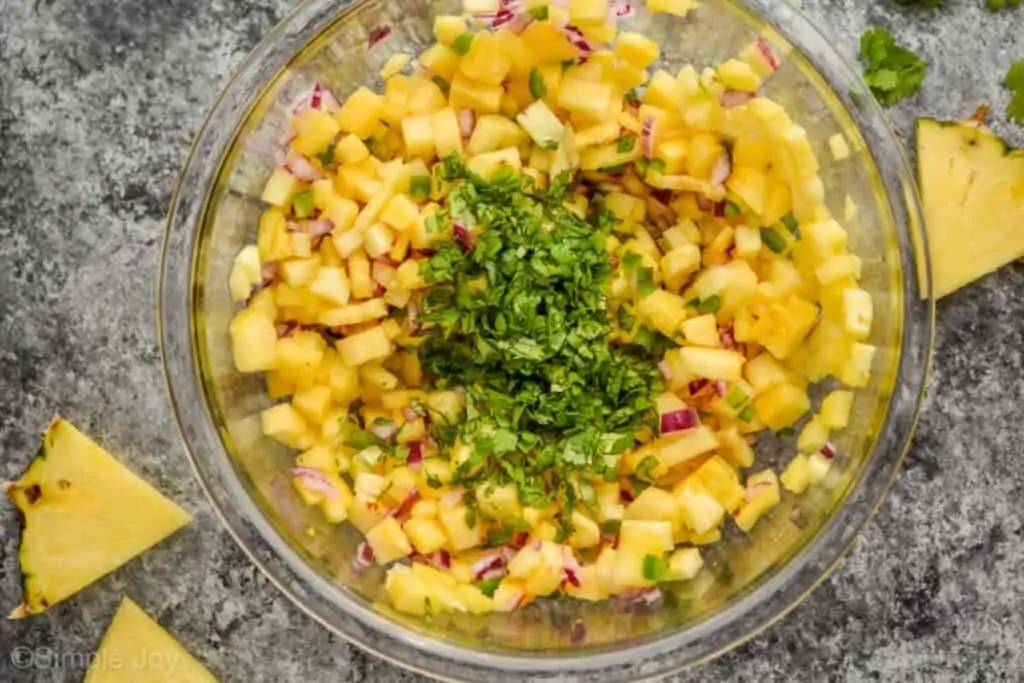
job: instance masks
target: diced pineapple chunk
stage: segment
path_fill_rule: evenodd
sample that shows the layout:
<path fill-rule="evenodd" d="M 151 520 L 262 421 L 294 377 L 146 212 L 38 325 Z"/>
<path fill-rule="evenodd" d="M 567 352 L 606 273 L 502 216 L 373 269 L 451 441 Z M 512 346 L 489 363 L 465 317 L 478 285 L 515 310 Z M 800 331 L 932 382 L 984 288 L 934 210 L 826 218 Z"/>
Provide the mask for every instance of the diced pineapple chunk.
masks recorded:
<path fill-rule="evenodd" d="M 652 13 L 666 13 L 675 15 L 684 18 L 687 14 L 698 6 L 697 0 L 647 0 L 646 6 L 648 11 Z"/>
<path fill-rule="evenodd" d="M 755 455 L 752 447 L 740 433 L 738 427 L 734 426 L 716 433 L 721 445 L 721 455 L 737 468 L 743 468 L 750 467 L 754 462 Z"/>
<path fill-rule="evenodd" d="M 315 385 L 297 390 L 292 399 L 292 405 L 310 422 L 317 425 L 322 424 L 331 406 L 331 391 L 329 387 L 321 385 Z"/>
<path fill-rule="evenodd" d="M 420 212 L 417 206 L 405 194 L 395 194 L 384 208 L 380 217 L 383 222 L 398 232 L 405 232 L 413 228 L 420 221 Z"/>
<path fill-rule="evenodd" d="M 450 87 L 449 104 L 453 109 L 472 109 L 479 114 L 499 114 L 504 91 L 500 85 L 492 86 L 474 81 L 460 71 L 454 77 Z"/>
<path fill-rule="evenodd" d="M 705 487 L 698 480 L 691 476 L 681 484 L 676 492 L 676 496 L 681 508 L 684 522 L 689 529 L 698 534 L 703 534 L 720 525 L 726 513 L 725 509 Z"/>
<path fill-rule="evenodd" d="M 803 493 L 810 487 L 809 468 L 809 460 L 807 456 L 801 453 L 793 458 L 782 473 L 779 478 L 782 485 L 786 490 L 798 495 Z"/>
<path fill-rule="evenodd" d="M 475 525 L 471 527 L 467 521 L 467 509 L 463 504 L 441 512 L 439 520 L 448 538 L 451 548 L 456 551 L 466 550 L 481 545 L 484 540 L 484 529 L 478 518 Z"/>
<path fill-rule="evenodd" d="M 742 501 L 744 496 L 744 489 L 740 484 L 736 469 L 721 457 L 716 455 L 705 461 L 691 476 L 701 483 L 705 490 L 711 494 L 726 510 L 735 510 Z"/>
<path fill-rule="evenodd" d="M 771 430 L 776 431 L 792 426 L 810 409 L 810 401 L 806 391 L 800 387 L 789 383 L 783 383 L 776 385 L 757 396 L 754 400 L 753 404 L 758 420 Z"/>
<path fill-rule="evenodd" d="M 349 282 L 344 270 L 339 267 L 320 268 L 314 280 L 309 286 L 311 292 L 328 303 L 342 307 L 348 303 L 350 296 Z"/>
<path fill-rule="evenodd" d="M 848 386 L 857 388 L 868 386 L 872 364 L 877 348 L 871 345 L 860 343 L 854 343 L 851 348 L 850 355 L 842 367 L 838 379 Z"/>
<path fill-rule="evenodd" d="M 688 344 L 713 348 L 719 347 L 721 343 L 716 317 L 712 314 L 708 314 L 689 319 L 683 323 L 682 330 Z"/>
<path fill-rule="evenodd" d="M 355 134 L 362 139 L 370 138 L 378 127 L 385 107 L 384 98 L 365 87 L 360 87 L 346 101 L 336 115 L 337 121 L 342 131 Z"/>
<path fill-rule="evenodd" d="M 613 87 L 608 83 L 587 81 L 577 78 L 566 78 L 562 82 L 558 92 L 558 105 L 573 112 L 588 116 L 596 120 L 601 120 L 607 111 L 612 101 Z"/>
<path fill-rule="evenodd" d="M 433 31 L 434 35 L 438 42 L 446 45 L 450 45 L 460 36 L 468 31 L 468 25 L 465 18 L 459 16 L 441 15 L 435 18 Z"/>
<path fill-rule="evenodd" d="M 745 357 L 740 353 L 728 350 L 693 347 L 684 347 L 680 352 L 683 363 L 692 375 L 715 380 L 734 381 L 741 379 Z"/>
<path fill-rule="evenodd" d="M 615 56 L 640 69 L 645 69 L 660 58 L 661 52 L 657 43 L 643 34 L 635 32 L 621 32 L 618 37 L 614 51 Z"/>
<path fill-rule="evenodd" d="M 843 291 L 843 327 L 847 334 L 855 340 L 862 340 L 867 338 L 870 334 L 873 318 L 873 303 L 871 295 L 863 289 L 857 288 L 849 288 Z"/>
<path fill-rule="evenodd" d="M 725 87 L 730 90 L 751 93 L 755 93 L 761 85 L 761 78 L 748 63 L 734 58 L 726 61 L 717 68 L 717 76 Z"/>
<path fill-rule="evenodd" d="M 305 448 L 310 446 L 312 438 L 306 421 L 300 413 L 290 404 L 282 403 L 267 409 L 261 413 L 261 424 L 262 430 L 265 435 L 293 448 Z"/>
<path fill-rule="evenodd" d="M 487 179 L 502 169 L 509 169 L 515 173 L 521 172 L 522 168 L 521 158 L 518 151 L 514 146 L 503 150 L 478 155 L 470 159 L 467 164 L 468 170 Z"/>
<path fill-rule="evenodd" d="M 704 424 L 693 429 L 665 436 L 659 439 L 655 445 L 659 460 L 665 467 L 670 468 L 709 452 L 718 447 L 719 443 L 718 437 L 712 429 Z"/>
<path fill-rule="evenodd" d="M 391 355 L 393 348 L 391 341 L 381 327 L 377 326 L 345 338 L 338 341 L 336 345 L 337 349 L 345 363 L 349 366 L 357 366 L 370 362 L 383 359 Z"/>
<path fill-rule="evenodd" d="M 828 442 L 829 436 L 829 430 L 818 416 L 813 416 L 800 432 L 797 443 L 797 447 L 801 452 L 808 453 L 812 453 L 818 451 Z"/>
<path fill-rule="evenodd" d="M 648 487 L 635 500 L 626 507 L 624 519 L 629 520 L 666 521 L 670 523 L 674 533 L 681 528 L 683 521 L 682 512 L 677 501 L 669 491 L 656 487 Z"/>
<path fill-rule="evenodd" d="M 823 425 L 830 429 L 844 429 L 848 425 L 854 396 L 852 392 L 839 390 L 830 393 L 823 401 L 820 414 Z"/>
<path fill-rule="evenodd" d="M 699 550 L 695 548 L 683 548 L 672 553 L 668 561 L 670 579 L 676 581 L 684 581 L 694 579 L 703 567 L 704 562 Z"/>
<path fill-rule="evenodd" d="M 671 522 L 665 521 L 635 520 L 623 520 L 620 527 L 619 548 L 620 554 L 624 552 L 638 554 L 641 558 L 646 554 L 661 556 L 672 549 L 674 544 Z"/>
<path fill-rule="evenodd" d="M 797 295 L 792 293 L 784 300 L 775 302 L 768 306 L 754 325 L 753 334 L 755 340 L 770 351 L 779 360 L 786 360 L 797 348 L 814 326 L 818 318 L 819 310 L 817 306 Z"/>
<path fill-rule="evenodd" d="M 500 86 L 507 76 L 512 67 L 512 61 L 506 52 L 502 50 L 501 42 L 490 33 L 478 33 L 474 36 L 468 52 L 459 63 L 459 70 L 475 82 L 490 86 Z"/>
<path fill-rule="evenodd" d="M 862 263 L 858 257 L 850 254 L 841 254 L 830 258 L 815 269 L 815 274 L 820 283 L 825 286 L 849 278 L 859 279 L 861 277 Z"/>
<path fill-rule="evenodd" d="M 577 24 L 602 24 L 608 14 L 609 0 L 569 0 L 569 10 L 572 23 Z"/>
<path fill-rule="evenodd" d="M 565 127 L 561 121 L 542 100 L 538 100 L 515 118 L 516 120 L 529 135 L 535 143 L 545 149 L 552 150 L 557 148 L 561 142 L 565 132 Z"/>
<path fill-rule="evenodd" d="M 282 207 L 288 206 L 299 184 L 298 180 L 293 176 L 284 167 L 276 167 L 272 173 L 270 178 L 265 186 L 261 196 L 262 201 L 275 206 Z"/>
<path fill-rule="evenodd" d="M 275 369 L 277 356 L 276 347 L 278 339 L 274 321 L 262 310 L 251 307 L 238 312 L 233 319 L 229 327 L 235 366 L 239 372 L 257 372 Z"/>
<path fill-rule="evenodd" d="M 408 117 L 402 120 L 402 133 L 407 155 L 429 160 L 434 157 L 436 153 L 432 117 L 429 113 Z"/>
<path fill-rule="evenodd" d="M 396 565 L 388 571 L 385 583 L 385 589 L 391 603 L 397 611 L 419 616 L 426 614 L 428 607 L 432 609 L 429 586 L 421 577 L 414 574 L 411 569 L 403 565 Z"/>
<path fill-rule="evenodd" d="M 381 565 L 386 565 L 412 553 L 412 548 L 398 521 L 393 517 L 386 517 L 366 534 L 366 541 L 373 550 L 375 561 Z"/>
<path fill-rule="evenodd" d="M 829 138 L 828 144 L 834 160 L 841 161 L 848 159 L 851 152 L 848 144 L 842 133 L 838 133 Z"/>
<path fill-rule="evenodd" d="M 767 512 L 777 505 L 780 499 L 779 483 L 778 478 L 774 472 L 769 470 L 748 477 L 747 484 L 746 501 L 743 506 L 734 516 L 734 520 L 741 530 L 750 531 L 759 519 Z"/>
<path fill-rule="evenodd" d="M 573 531 L 567 540 L 570 546 L 583 549 L 597 546 L 600 542 L 601 538 L 600 529 L 597 523 L 587 515 L 578 510 L 574 510 L 571 516 L 571 520 Z"/>

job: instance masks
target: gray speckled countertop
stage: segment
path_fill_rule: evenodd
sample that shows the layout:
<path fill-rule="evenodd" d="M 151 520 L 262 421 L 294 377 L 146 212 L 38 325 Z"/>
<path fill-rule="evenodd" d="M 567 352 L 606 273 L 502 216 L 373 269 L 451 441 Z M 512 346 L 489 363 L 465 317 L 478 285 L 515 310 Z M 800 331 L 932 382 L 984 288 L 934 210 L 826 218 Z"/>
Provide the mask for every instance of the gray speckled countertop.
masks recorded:
<path fill-rule="evenodd" d="M 226 681 L 410 681 L 414 678 L 345 644 L 305 617 L 260 576 L 222 530 L 194 482 L 165 403 L 156 337 L 155 286 L 164 215 L 184 153 L 206 110 L 234 66 L 289 8 L 289 0 L 0 0 L 0 478 L 15 478 L 36 448 L 38 433 L 57 410 L 102 440 L 136 470 L 195 513 L 195 524 L 73 599 L 28 622 L 0 622 L 0 682 L 80 680 L 82 661 L 94 650 L 122 594 L 132 595 Z M 684 680 L 863 680 L 992 681 L 1024 678 L 1024 466 L 1020 408 L 1024 400 L 1024 267 L 1020 262 L 940 302 L 934 380 L 911 455 L 893 492 L 839 571 L 783 622 Z M 909 144 L 915 114 L 960 117 L 984 100 L 994 103 L 995 127 L 1017 145 L 1024 144 L 1024 130 L 1007 125 L 1001 115 L 1008 96 L 997 84 L 1013 59 L 1024 58 L 1024 10 L 994 16 L 980 8 L 984 0 L 946 0 L 947 9 L 935 13 L 900 9 L 889 0 L 806 0 L 807 11 L 829 27 L 850 54 L 867 25 L 886 25 L 932 64 L 923 93 L 891 110 L 897 127 Z M 0 609 L 15 605 L 19 591 L 14 513 L 0 503 Z M 7 654 L 18 646 L 40 654 L 30 668 L 17 669 Z"/>

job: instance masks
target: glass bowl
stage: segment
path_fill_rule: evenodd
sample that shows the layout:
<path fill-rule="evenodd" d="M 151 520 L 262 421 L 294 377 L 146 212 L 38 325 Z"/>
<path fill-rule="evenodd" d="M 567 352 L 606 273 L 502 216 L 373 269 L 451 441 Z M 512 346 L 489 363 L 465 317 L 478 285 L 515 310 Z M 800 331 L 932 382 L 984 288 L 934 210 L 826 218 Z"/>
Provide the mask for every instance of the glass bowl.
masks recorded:
<path fill-rule="evenodd" d="M 804 126 L 818 153 L 830 208 L 851 230 L 851 250 L 864 260 L 863 287 L 873 295 L 876 321 L 870 342 L 878 347 L 871 386 L 857 392 L 852 425 L 836 439 L 841 454 L 827 480 L 803 497 L 789 496 L 748 535 L 737 535 L 705 550 L 706 569 L 694 580 L 670 591 L 663 606 L 650 613 L 626 613 L 609 605 L 545 599 L 516 614 L 437 616 L 427 621 L 396 614 L 382 602 L 382 573 L 353 574 L 349 564 L 359 537 L 353 529 L 325 524 L 318 509 L 304 507 L 290 483 L 291 453 L 261 436 L 259 413 L 271 403 L 260 377 L 234 372 L 227 329 L 234 310 L 227 286 L 230 266 L 240 246 L 253 241 L 261 207 L 260 192 L 274 162 L 273 147 L 287 125 L 287 105 L 317 81 L 343 96 L 362 84 L 381 85 L 377 72 L 389 54 L 401 50 L 417 52 L 430 44 L 433 15 L 459 12 L 457 1 L 308 0 L 297 7 L 244 62 L 208 116 L 191 151 L 172 204 L 162 262 L 160 332 L 166 376 L 177 423 L 200 482 L 231 534 L 262 571 L 304 611 L 340 636 L 401 666 L 440 678 L 460 680 L 578 679 L 607 682 L 659 676 L 703 661 L 747 639 L 786 613 L 828 575 L 882 500 L 906 452 L 917 417 L 930 358 L 934 315 L 925 245 L 913 177 L 882 111 L 829 39 L 791 5 L 773 0 L 707 0 L 687 20 L 639 12 L 630 26 L 659 40 L 669 68 L 712 65 L 734 55 L 760 33 L 786 55 L 783 67 L 762 89 Z M 759 443 L 759 462 L 778 465 L 793 453 L 770 437 Z M 840 163 L 829 152 L 828 139 L 842 133 L 854 154 Z M 384 25 L 391 33 L 373 48 L 368 37 Z"/>

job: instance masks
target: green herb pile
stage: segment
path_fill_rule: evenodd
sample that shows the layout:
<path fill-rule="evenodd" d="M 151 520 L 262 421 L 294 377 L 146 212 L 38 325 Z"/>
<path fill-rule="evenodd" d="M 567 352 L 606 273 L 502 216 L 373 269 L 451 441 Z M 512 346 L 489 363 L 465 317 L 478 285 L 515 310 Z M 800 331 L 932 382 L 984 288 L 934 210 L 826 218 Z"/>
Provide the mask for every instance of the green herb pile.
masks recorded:
<path fill-rule="evenodd" d="M 422 365 L 432 388 L 462 387 L 468 400 L 465 418 L 459 425 L 433 425 L 432 432 L 442 447 L 450 447 L 458 436 L 473 452 L 455 471 L 455 484 L 514 483 L 522 505 L 543 508 L 554 502 L 563 506 L 562 531 L 568 533 L 568 512 L 578 503 L 593 505 L 593 489 L 587 482 L 599 476 L 615 481 L 618 455 L 634 445 L 634 430 L 656 418 L 652 397 L 660 388 L 653 349 L 636 344 L 616 345 L 608 342 L 614 327 L 608 308 L 606 286 L 614 271 L 604 245 L 614 220 L 600 207 L 586 221 L 566 206 L 570 183 L 564 175 L 546 191 L 536 191 L 530 180 L 501 174 L 488 182 L 468 172 L 460 162 L 449 158 L 440 173 L 441 182 L 450 186 L 446 205 L 434 227 L 439 230 L 456 229 L 456 240 L 440 242 L 422 272 L 431 286 L 421 304 L 426 340 L 419 350 Z"/>
<path fill-rule="evenodd" d="M 864 80 L 881 104 L 889 106 L 918 92 L 927 70 L 927 64 L 911 51 L 896 43 L 892 35 L 883 28 L 873 28 L 863 34 L 861 41 L 860 56 L 865 65 Z"/>

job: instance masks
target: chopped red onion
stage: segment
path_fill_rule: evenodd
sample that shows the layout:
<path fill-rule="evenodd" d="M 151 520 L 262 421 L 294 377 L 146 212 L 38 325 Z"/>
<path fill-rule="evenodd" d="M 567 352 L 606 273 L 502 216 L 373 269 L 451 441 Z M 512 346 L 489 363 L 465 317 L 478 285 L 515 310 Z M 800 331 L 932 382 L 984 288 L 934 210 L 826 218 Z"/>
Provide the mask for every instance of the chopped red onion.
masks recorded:
<path fill-rule="evenodd" d="M 581 586 L 580 576 L 582 568 L 572 551 L 568 546 L 563 546 L 563 571 L 565 575 L 565 581 L 577 588 Z"/>
<path fill-rule="evenodd" d="M 704 389 L 710 382 L 709 380 L 701 378 L 690 382 L 688 386 L 688 390 L 691 396 L 695 395 Z"/>
<path fill-rule="evenodd" d="M 420 494 L 417 487 L 413 486 L 409 491 L 406 496 L 398 507 L 388 512 L 387 516 L 402 520 L 408 515 L 412 507 L 419 498 Z"/>
<path fill-rule="evenodd" d="M 834 445 L 830 443 L 826 443 L 819 451 L 820 454 L 827 459 L 831 460 L 835 457 L 837 453 L 836 449 Z"/>
<path fill-rule="evenodd" d="M 720 380 L 715 381 L 715 388 L 717 395 L 721 397 L 725 396 L 727 389 L 726 381 Z"/>
<path fill-rule="evenodd" d="M 300 327 L 296 322 L 285 322 L 283 323 L 278 323 L 275 327 L 278 337 L 282 338 L 288 336 Z"/>
<path fill-rule="evenodd" d="M 696 409 L 692 408 L 686 408 L 665 413 L 660 416 L 660 431 L 663 435 L 691 429 L 695 428 L 700 425 L 699 415 Z"/>
<path fill-rule="evenodd" d="M 475 239 L 472 233 L 465 227 L 460 224 L 454 222 L 453 227 L 453 231 L 456 241 L 465 253 L 471 251 L 475 248 Z"/>
<path fill-rule="evenodd" d="M 388 440 L 398 432 L 398 425 L 393 421 L 389 421 L 386 423 L 374 424 L 370 427 L 370 431 L 376 436 L 384 440 Z"/>
<path fill-rule="evenodd" d="M 279 269 L 279 264 L 275 261 L 261 263 L 261 273 L 264 283 L 268 284 L 276 279 Z"/>
<path fill-rule="evenodd" d="M 407 406 L 402 409 L 403 416 L 407 421 L 412 422 L 418 419 L 420 417 L 412 407 Z"/>
<path fill-rule="evenodd" d="M 292 473 L 293 477 L 299 481 L 306 489 L 320 493 L 324 495 L 331 500 L 340 500 L 340 493 L 336 487 L 330 482 L 322 471 L 312 468 L 300 466 L 293 468 Z"/>
<path fill-rule="evenodd" d="M 431 555 L 431 561 L 437 568 L 447 570 L 451 568 L 451 560 L 449 552 L 443 549 L 440 549 Z"/>
<path fill-rule="evenodd" d="M 351 566 L 354 573 L 358 574 L 362 573 L 374 564 L 374 553 L 372 548 L 364 541 L 357 545 L 356 554 L 352 561 Z"/>
<path fill-rule="evenodd" d="M 772 486 L 771 482 L 761 481 L 748 487 L 745 493 L 744 500 L 748 503 L 755 498 L 761 490 Z"/>
<path fill-rule="evenodd" d="M 663 360 L 658 364 L 658 368 L 664 378 L 665 379 L 670 381 L 672 378 L 672 370 L 670 365 L 667 361 Z"/>
<path fill-rule="evenodd" d="M 621 20 L 633 17 L 635 13 L 631 2 L 627 0 L 613 0 L 609 4 L 609 8 L 606 20 L 606 24 L 614 24 Z"/>
<path fill-rule="evenodd" d="M 780 62 L 777 56 L 771 46 L 766 39 L 759 37 L 756 42 L 757 49 L 765 60 L 772 71 L 775 72 L 780 68 Z"/>
<path fill-rule="evenodd" d="M 731 108 L 741 106 L 747 104 L 750 100 L 754 98 L 754 94 L 740 91 L 730 91 L 732 90 L 724 92 L 720 98 L 721 105 L 726 108 Z"/>
<path fill-rule="evenodd" d="M 569 634 L 571 643 L 575 645 L 581 644 L 586 641 L 587 633 L 585 625 L 582 619 L 577 618 L 572 623 Z"/>
<path fill-rule="evenodd" d="M 714 208 L 714 204 L 711 200 L 706 197 L 702 195 L 698 194 L 696 197 L 696 202 L 699 209 L 706 212 L 711 212 Z"/>
<path fill-rule="evenodd" d="M 518 551 L 525 543 L 525 538 L 523 544 L 517 547 L 513 544 L 506 545 L 499 548 L 498 551 L 500 554 L 506 565 L 511 562 L 516 555 Z M 519 534 L 527 534 L 527 532 L 516 532 L 513 537 Z"/>
<path fill-rule="evenodd" d="M 730 350 L 735 350 L 738 346 L 735 337 L 734 327 L 730 325 L 720 331 L 720 340 L 724 348 Z"/>
<path fill-rule="evenodd" d="M 457 117 L 459 124 L 461 134 L 464 139 L 471 137 L 476 125 L 476 115 L 474 110 L 470 109 L 462 109 L 457 112 Z"/>
<path fill-rule="evenodd" d="M 623 501 L 628 504 L 632 502 L 636 499 L 633 494 L 630 490 L 626 489 L 622 489 L 620 494 Z"/>
<path fill-rule="evenodd" d="M 650 159 L 654 156 L 654 140 L 656 120 L 652 116 L 644 117 L 641 133 L 641 141 L 642 151 L 645 158 Z"/>
<path fill-rule="evenodd" d="M 525 546 L 526 543 L 529 539 L 529 533 L 525 531 L 514 532 L 509 545 L 506 549 L 509 552 L 514 556 L 516 550 L 520 549 Z M 509 560 L 512 558 L 506 558 Z"/>
<path fill-rule="evenodd" d="M 494 553 L 485 556 L 472 565 L 471 570 L 475 581 L 486 580 L 484 576 L 490 573 L 500 572 L 503 577 L 507 572 L 505 569 L 506 563 L 503 557 L 500 553 Z M 495 575 L 490 578 L 498 578 Z"/>
<path fill-rule="evenodd" d="M 295 98 L 288 109 L 292 115 L 298 115 L 309 109 L 322 110 L 332 114 L 340 109 L 340 103 L 330 90 L 324 87 L 319 83 L 315 83 L 312 87 Z M 292 133 L 292 139 L 296 135 Z M 288 139 L 284 144 L 292 140 Z"/>
<path fill-rule="evenodd" d="M 307 221 L 303 226 L 304 231 L 313 237 L 318 237 L 328 235 L 333 231 L 334 227 L 333 223 L 328 220 Z"/>
<path fill-rule="evenodd" d="M 588 41 L 582 31 L 577 27 L 573 25 L 567 25 L 561 29 L 568 40 L 580 51 L 580 55 L 584 60 L 590 56 L 595 50 L 594 46 Z"/>
<path fill-rule="evenodd" d="M 423 446 L 421 442 L 417 441 L 410 444 L 409 454 L 407 458 L 407 464 L 414 471 L 419 471 L 422 464 L 423 456 Z"/>
<path fill-rule="evenodd" d="M 713 205 L 713 215 L 718 218 L 725 218 L 726 201 L 721 201 L 717 202 Z"/>
<path fill-rule="evenodd" d="M 617 605 L 621 608 L 630 608 L 649 609 L 657 607 L 661 604 L 663 597 L 661 590 L 657 587 L 651 587 L 649 588 L 628 588 L 621 592 L 616 598 Z"/>
<path fill-rule="evenodd" d="M 307 159 L 293 150 L 289 150 L 286 156 L 284 167 L 293 175 L 298 179 L 305 182 L 313 182 L 325 178 L 324 174 L 318 169 Z"/>
<path fill-rule="evenodd" d="M 390 25 L 384 24 L 373 29 L 370 33 L 368 40 L 369 48 L 373 47 L 388 37 L 392 33 L 392 28 Z"/>
<path fill-rule="evenodd" d="M 709 182 L 715 186 L 722 186 L 728 179 L 732 172 L 732 164 L 730 155 L 728 151 L 723 151 L 712 170 Z"/>

